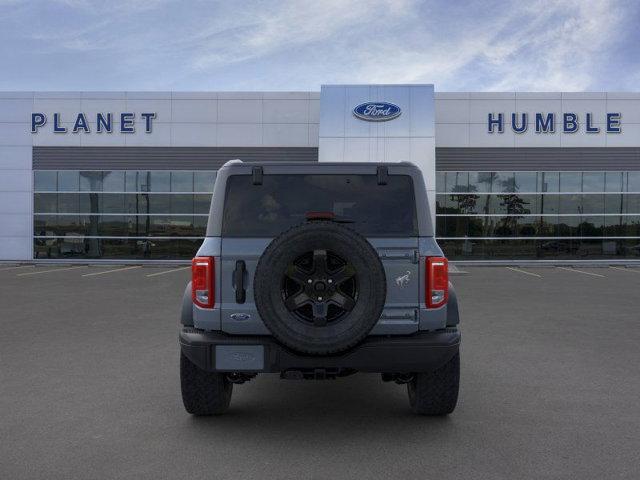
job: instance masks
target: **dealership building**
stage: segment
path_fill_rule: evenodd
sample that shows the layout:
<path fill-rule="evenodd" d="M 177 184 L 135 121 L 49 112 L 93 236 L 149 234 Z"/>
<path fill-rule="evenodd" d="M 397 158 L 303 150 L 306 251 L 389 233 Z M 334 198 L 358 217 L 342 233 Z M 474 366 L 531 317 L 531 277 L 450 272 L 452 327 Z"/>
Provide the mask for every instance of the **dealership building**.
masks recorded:
<path fill-rule="evenodd" d="M 452 260 L 640 261 L 640 93 L 434 92 L 433 85 L 325 85 L 320 92 L 0 92 L 0 260 L 22 261 L 39 260 L 181 260 L 191 258 L 204 237 L 215 173 L 227 160 L 324 162 L 331 161 L 413 162 L 423 170 L 439 243 Z"/>

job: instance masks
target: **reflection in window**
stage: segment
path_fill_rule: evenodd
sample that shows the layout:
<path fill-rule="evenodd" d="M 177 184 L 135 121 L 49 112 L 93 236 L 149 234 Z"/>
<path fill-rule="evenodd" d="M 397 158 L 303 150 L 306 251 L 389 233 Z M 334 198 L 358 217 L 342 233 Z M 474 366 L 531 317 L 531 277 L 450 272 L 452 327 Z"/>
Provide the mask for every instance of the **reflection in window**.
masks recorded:
<path fill-rule="evenodd" d="M 604 199 L 605 195 L 601 194 L 582 194 L 582 209 L 581 213 L 585 214 L 602 213 L 604 212 Z"/>
<path fill-rule="evenodd" d="M 36 236 L 50 237 L 63 236 L 99 236 L 146 237 L 150 236 L 159 237 L 165 236 L 180 237 L 201 237 L 205 235 L 207 217 L 182 216 L 112 215 L 99 216 L 93 215 L 35 215 L 34 220 L 34 232 Z"/>
<path fill-rule="evenodd" d="M 605 187 L 605 172 L 583 172 L 582 185 L 582 192 L 603 192 Z"/>
<path fill-rule="evenodd" d="M 213 192 L 213 187 L 215 182 L 216 176 L 216 172 L 210 171 L 211 172 L 203 171 L 194 172 L 194 192 Z"/>
<path fill-rule="evenodd" d="M 125 213 L 125 194 L 109 193 L 110 194 L 105 194 L 97 195 L 99 194 L 90 195 L 90 199 L 95 196 L 97 209 L 91 209 L 92 213 Z"/>
<path fill-rule="evenodd" d="M 493 180 L 492 191 L 497 192 L 516 192 L 516 184 L 514 172 L 496 172 Z"/>
<path fill-rule="evenodd" d="M 534 240 L 502 240 L 468 239 L 440 240 L 439 243 L 448 257 L 453 260 L 470 259 L 489 259 L 499 260 L 522 259 L 557 260 L 584 259 L 631 258 L 636 259 L 640 258 L 640 239 L 566 239 L 550 240 L 546 239 Z"/>
<path fill-rule="evenodd" d="M 582 213 L 582 194 L 566 194 L 564 195 L 559 195 L 559 199 L 560 203 L 559 208 L 559 214 L 578 214 Z"/>
<path fill-rule="evenodd" d="M 627 176 L 627 180 L 626 191 L 640 193 L 640 171 L 634 171 L 632 172 L 628 172 Z"/>
<path fill-rule="evenodd" d="M 607 194 L 603 196 L 605 205 L 604 209 L 604 213 L 614 214 L 615 213 L 623 213 L 624 205 L 624 195 L 620 194 Z"/>
<path fill-rule="evenodd" d="M 624 194 L 623 197 L 623 213 L 631 214 L 640 213 L 640 194 Z"/>
<path fill-rule="evenodd" d="M 193 172 L 171 172 L 171 192 L 194 192 L 193 177 Z"/>
<path fill-rule="evenodd" d="M 559 192 L 559 180 L 560 176 L 559 172 L 540 172 L 538 179 L 538 191 L 543 192 Z"/>
<path fill-rule="evenodd" d="M 79 188 L 79 175 L 77 171 L 58 171 L 58 191 L 78 192 Z"/>
<path fill-rule="evenodd" d="M 72 259 L 111 258 L 141 260 L 157 260 L 188 259 L 192 258 L 194 254 L 202 243 L 202 239 L 164 239 L 160 238 L 138 239 L 113 239 L 109 238 L 101 239 L 57 238 L 41 239 L 37 237 L 34 241 L 34 258 L 61 258 Z"/>
<path fill-rule="evenodd" d="M 34 171 L 34 187 L 35 191 L 57 191 L 57 172 L 53 171 Z"/>
<path fill-rule="evenodd" d="M 605 172 L 605 192 L 623 192 L 623 172 Z"/>
<path fill-rule="evenodd" d="M 537 180 L 538 172 L 515 172 L 515 187 L 513 191 L 518 192 L 535 192 L 539 191 L 537 187 Z"/>
<path fill-rule="evenodd" d="M 467 192 L 468 190 L 469 175 L 468 172 L 448 172 L 446 176 L 446 191 L 455 193 L 456 192 Z"/>
<path fill-rule="evenodd" d="M 437 171 L 436 174 L 436 192 L 442 192 L 446 191 L 446 172 L 442 171 Z"/>
<path fill-rule="evenodd" d="M 491 192 L 491 187 L 492 183 L 495 173 L 491 172 L 469 172 L 469 192 Z"/>
<path fill-rule="evenodd" d="M 560 192 L 582 192 L 582 172 L 560 172 Z"/>
<path fill-rule="evenodd" d="M 103 174 L 103 192 L 125 192 L 125 171 L 104 171 Z"/>
<path fill-rule="evenodd" d="M 170 186 L 170 172 L 166 171 L 152 171 L 148 173 L 145 185 L 142 185 L 142 191 L 155 192 L 167 192 L 171 191 Z"/>
<path fill-rule="evenodd" d="M 45 171 L 34 171 L 34 258 L 116 258 L 149 259 L 192 258 L 205 234 L 211 197 L 211 193 L 193 194 L 197 192 L 212 192 L 216 171 L 193 171 Z M 189 237 L 195 240 L 179 240 L 179 237 Z M 61 193 L 39 193 L 44 191 Z"/>
<path fill-rule="evenodd" d="M 147 191 L 142 189 L 144 184 L 146 186 L 148 182 L 147 177 L 149 172 L 139 171 L 125 171 L 125 191 L 132 192 Z"/>
<path fill-rule="evenodd" d="M 437 219 L 436 232 L 445 253 L 453 259 L 532 258 L 547 259 L 595 258 L 640 258 L 640 171 L 624 172 L 617 171 L 601 172 L 587 171 L 583 172 L 447 172 L 438 185 L 438 192 L 443 192 L 446 183 L 447 194 L 438 193 L 436 203 Z M 468 173 L 468 193 L 461 192 L 459 177 L 463 178 Z M 514 238 L 532 238 L 523 242 Z"/>
<path fill-rule="evenodd" d="M 80 171 L 79 174 L 79 182 L 80 186 L 79 190 L 82 191 L 98 192 L 102 191 L 103 187 L 103 172 L 95 171 Z"/>

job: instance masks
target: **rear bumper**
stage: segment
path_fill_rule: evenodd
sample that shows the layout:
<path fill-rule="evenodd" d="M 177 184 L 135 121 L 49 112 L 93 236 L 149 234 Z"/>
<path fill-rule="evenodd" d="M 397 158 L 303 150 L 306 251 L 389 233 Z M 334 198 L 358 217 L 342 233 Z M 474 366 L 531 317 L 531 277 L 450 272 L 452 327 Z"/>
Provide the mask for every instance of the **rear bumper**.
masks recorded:
<path fill-rule="evenodd" d="M 240 336 L 196 329 L 192 327 L 182 327 L 179 337 L 182 352 L 196 365 L 203 370 L 212 371 L 241 372 L 269 372 L 276 373 L 291 370 L 311 371 L 318 369 L 330 370 L 337 369 L 351 369 L 364 372 L 395 373 L 426 372 L 439 368 L 452 358 L 458 351 L 461 338 L 460 333 L 457 329 L 448 329 L 441 331 L 419 333 L 407 336 L 391 336 L 369 337 L 357 346 L 340 355 L 322 356 L 309 356 L 296 353 L 278 343 L 270 337 L 258 336 Z"/>

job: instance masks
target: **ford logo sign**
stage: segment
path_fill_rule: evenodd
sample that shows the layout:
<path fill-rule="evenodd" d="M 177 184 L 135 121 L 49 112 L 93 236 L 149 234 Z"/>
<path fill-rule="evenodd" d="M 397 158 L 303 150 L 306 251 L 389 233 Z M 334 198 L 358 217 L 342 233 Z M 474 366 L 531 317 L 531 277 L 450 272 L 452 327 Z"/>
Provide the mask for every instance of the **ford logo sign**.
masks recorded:
<path fill-rule="evenodd" d="M 368 102 L 357 105 L 353 110 L 353 114 L 358 118 L 367 121 L 375 121 L 375 122 L 392 120 L 401 114 L 401 108 L 394 104 L 386 102 Z"/>
<path fill-rule="evenodd" d="M 250 314 L 246 313 L 234 313 L 230 315 L 231 319 L 232 319 L 236 321 L 243 321 L 248 320 L 251 318 Z"/>

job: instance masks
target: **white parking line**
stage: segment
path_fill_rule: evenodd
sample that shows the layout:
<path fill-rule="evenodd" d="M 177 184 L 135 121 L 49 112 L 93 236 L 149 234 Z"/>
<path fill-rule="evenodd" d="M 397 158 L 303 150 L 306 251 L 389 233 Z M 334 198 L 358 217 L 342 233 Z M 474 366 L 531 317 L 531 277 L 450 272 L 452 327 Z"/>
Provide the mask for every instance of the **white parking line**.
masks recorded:
<path fill-rule="evenodd" d="M 17 274 L 17 276 L 24 276 L 42 274 L 55 272 L 72 270 L 82 268 L 86 268 L 85 264 L 80 266 L 77 266 L 65 268 L 60 268 L 49 270 L 36 271 L 32 272 L 22 273 Z"/>
<path fill-rule="evenodd" d="M 605 275 L 589 272 L 584 271 L 576 269 L 566 267 L 562 267 L 558 266 L 557 268 L 560 269 L 573 272 L 581 273 L 587 275 L 599 277 L 606 278 Z"/>
<path fill-rule="evenodd" d="M 542 278 L 542 276 L 538 274 L 531 272 L 530 272 L 513 267 L 506 267 L 506 269 L 516 272 L 522 273 L 528 275 L 540 278 Z"/>
<path fill-rule="evenodd" d="M 143 266 L 139 265 L 137 266 L 130 266 L 122 268 L 96 272 L 86 274 L 82 275 L 82 277 L 86 277 L 100 275 L 128 270 L 140 268 Z"/>
<path fill-rule="evenodd" d="M 191 268 L 191 266 L 189 266 L 185 267 L 175 268 L 170 270 L 158 272 L 150 274 L 147 274 L 146 277 L 152 277 L 166 274 Z"/>
<path fill-rule="evenodd" d="M 612 266 L 608 267 L 611 269 L 612 269 L 629 272 L 640 274 L 640 270 L 639 268 L 633 269 L 635 268 L 627 268 Z"/>
<path fill-rule="evenodd" d="M 0 269 L 0 273 L 1 271 L 5 271 L 19 269 L 30 267 L 32 268 L 35 266 L 33 265 L 23 265 L 21 266 L 16 266 L 5 268 Z"/>

